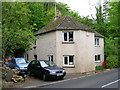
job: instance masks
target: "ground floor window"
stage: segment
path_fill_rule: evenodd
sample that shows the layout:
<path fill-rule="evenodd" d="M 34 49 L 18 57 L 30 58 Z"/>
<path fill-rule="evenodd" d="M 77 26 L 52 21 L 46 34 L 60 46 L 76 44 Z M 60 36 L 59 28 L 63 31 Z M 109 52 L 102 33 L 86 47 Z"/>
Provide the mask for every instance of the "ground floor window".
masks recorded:
<path fill-rule="evenodd" d="M 37 60 L 37 55 L 34 55 L 34 59 Z"/>
<path fill-rule="evenodd" d="M 101 58 L 100 54 L 96 55 L 95 56 L 95 62 L 100 62 L 100 58 Z"/>
<path fill-rule="evenodd" d="M 25 57 L 28 61 L 29 59 L 29 57 L 27 53 L 25 56 Z"/>
<path fill-rule="evenodd" d="M 63 56 L 63 66 L 73 66 L 74 64 L 74 56 Z"/>
<path fill-rule="evenodd" d="M 48 57 L 50 62 L 51 60 L 53 63 L 53 55 L 49 55 Z"/>

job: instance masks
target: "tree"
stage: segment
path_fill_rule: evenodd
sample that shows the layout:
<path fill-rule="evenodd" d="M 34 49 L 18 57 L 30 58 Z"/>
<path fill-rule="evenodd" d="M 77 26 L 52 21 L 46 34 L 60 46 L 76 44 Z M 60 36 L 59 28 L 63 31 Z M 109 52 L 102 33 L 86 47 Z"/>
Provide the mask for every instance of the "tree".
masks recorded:
<path fill-rule="evenodd" d="M 30 42 L 33 42 L 35 38 L 34 38 L 32 30 L 33 26 L 29 24 L 30 10 L 28 9 L 26 4 L 24 3 L 19 2 L 19 3 L 14 2 L 14 3 L 7 2 L 3 2 L 2 5 L 2 32 L 3 30 L 2 39 L 2 57 L 4 60 L 6 54 L 7 55 L 13 55 L 15 51 L 16 50 L 21 48 L 27 50 L 31 44 Z"/>
<path fill-rule="evenodd" d="M 54 6 L 55 8 L 55 3 L 49 3 L 51 2 L 46 3 L 48 4 L 45 8 L 46 2 L 3 2 L 2 7 L 2 28 L 3 32 L 2 41 L 3 39 L 2 46 L 2 56 L 4 60 L 5 56 L 14 55 L 17 53 L 15 52 L 21 51 L 23 52 L 28 50 L 30 49 L 30 45 L 35 42 L 35 36 L 32 34 L 37 31 L 44 26 L 53 20 L 55 15 L 55 11 Z"/>

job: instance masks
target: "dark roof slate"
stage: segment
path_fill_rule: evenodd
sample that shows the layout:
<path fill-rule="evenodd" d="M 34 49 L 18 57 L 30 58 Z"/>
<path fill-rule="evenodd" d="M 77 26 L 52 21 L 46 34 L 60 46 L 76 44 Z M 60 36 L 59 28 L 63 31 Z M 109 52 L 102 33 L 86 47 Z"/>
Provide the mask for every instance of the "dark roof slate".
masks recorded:
<path fill-rule="evenodd" d="M 65 16 L 61 16 L 57 19 L 48 24 L 42 28 L 38 31 L 33 34 L 36 36 L 40 34 L 46 33 L 50 31 L 59 30 L 82 30 L 91 32 L 95 33 L 95 36 L 100 37 L 105 37 L 103 36 L 92 29 L 78 21 L 76 19 L 69 15 L 63 15 Z"/>

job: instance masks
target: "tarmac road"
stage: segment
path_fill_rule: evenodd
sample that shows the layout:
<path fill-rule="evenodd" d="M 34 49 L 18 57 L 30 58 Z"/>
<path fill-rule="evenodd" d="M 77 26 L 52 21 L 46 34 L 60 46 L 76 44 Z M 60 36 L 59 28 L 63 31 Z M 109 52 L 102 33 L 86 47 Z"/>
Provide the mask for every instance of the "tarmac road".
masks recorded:
<path fill-rule="evenodd" d="M 63 82 L 57 83 L 42 87 L 40 88 L 118 88 L 120 83 L 120 78 L 118 76 L 119 72 L 118 74 L 118 69 L 114 69 L 116 70 L 111 70 L 109 71 L 96 74 L 92 75 L 88 75 L 88 76 L 72 80 L 70 80 Z"/>

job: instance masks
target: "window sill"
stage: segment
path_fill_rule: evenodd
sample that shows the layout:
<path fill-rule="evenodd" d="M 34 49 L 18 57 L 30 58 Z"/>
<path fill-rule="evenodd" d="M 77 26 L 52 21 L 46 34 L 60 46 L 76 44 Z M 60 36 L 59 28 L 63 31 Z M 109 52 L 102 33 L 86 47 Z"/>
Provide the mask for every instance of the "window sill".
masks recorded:
<path fill-rule="evenodd" d="M 95 61 L 95 63 L 100 63 L 102 61 Z"/>
<path fill-rule="evenodd" d="M 36 48 L 38 46 L 34 45 L 33 48 Z"/>
<path fill-rule="evenodd" d="M 75 68 L 75 66 L 63 66 L 63 68 Z"/>
<path fill-rule="evenodd" d="M 95 47 L 100 47 L 100 45 L 95 45 Z"/>
<path fill-rule="evenodd" d="M 62 44 L 74 44 L 76 42 L 62 42 Z"/>

